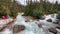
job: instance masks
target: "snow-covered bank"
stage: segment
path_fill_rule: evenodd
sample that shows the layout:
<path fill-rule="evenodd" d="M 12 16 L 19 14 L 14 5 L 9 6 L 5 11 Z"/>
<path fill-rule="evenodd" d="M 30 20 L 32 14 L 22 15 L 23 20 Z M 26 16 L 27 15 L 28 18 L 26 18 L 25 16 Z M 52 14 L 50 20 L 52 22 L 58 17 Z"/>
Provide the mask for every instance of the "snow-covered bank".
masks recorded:
<path fill-rule="evenodd" d="M 2 27 L 6 24 L 14 20 L 11 18 L 7 19 L 1 19 L 0 22 L 0 27 Z"/>

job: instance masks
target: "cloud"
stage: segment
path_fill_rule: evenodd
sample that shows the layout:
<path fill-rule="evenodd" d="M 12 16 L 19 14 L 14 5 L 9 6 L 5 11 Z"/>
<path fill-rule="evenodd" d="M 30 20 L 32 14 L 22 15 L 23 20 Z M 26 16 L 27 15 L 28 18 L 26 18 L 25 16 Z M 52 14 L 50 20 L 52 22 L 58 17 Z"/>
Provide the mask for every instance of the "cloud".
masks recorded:
<path fill-rule="evenodd" d="M 26 0 L 16 0 L 18 3 L 22 5 L 27 5 Z M 54 3 L 56 2 L 56 0 L 48 0 L 49 2 Z M 60 3 L 60 0 L 57 0 L 59 4 Z M 32 0 L 33 2 L 34 0 Z M 38 2 L 39 0 L 37 0 Z M 36 0 L 35 0 L 36 1 Z"/>
<path fill-rule="evenodd" d="M 58 1 L 59 4 L 60 2 L 60 0 L 52 0 L 48 0 L 49 2 L 54 3 L 57 1 Z"/>
<path fill-rule="evenodd" d="M 16 0 L 19 4 L 23 5 L 27 5 L 26 2 L 26 0 Z"/>

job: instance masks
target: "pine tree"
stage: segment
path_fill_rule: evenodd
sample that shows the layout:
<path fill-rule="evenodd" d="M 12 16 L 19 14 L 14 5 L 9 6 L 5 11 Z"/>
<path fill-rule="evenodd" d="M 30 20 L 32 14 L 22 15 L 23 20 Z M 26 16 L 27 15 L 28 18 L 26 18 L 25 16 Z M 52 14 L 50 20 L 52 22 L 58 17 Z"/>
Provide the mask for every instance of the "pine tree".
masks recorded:
<path fill-rule="evenodd" d="M 12 3 L 11 0 L 0 0 L 0 15 L 3 16 L 1 15 L 9 16 L 7 15 L 11 16 L 15 16 L 16 18 L 17 13 L 21 11 L 20 7 L 21 8 L 24 7 L 20 5 L 14 0 L 13 1 Z"/>

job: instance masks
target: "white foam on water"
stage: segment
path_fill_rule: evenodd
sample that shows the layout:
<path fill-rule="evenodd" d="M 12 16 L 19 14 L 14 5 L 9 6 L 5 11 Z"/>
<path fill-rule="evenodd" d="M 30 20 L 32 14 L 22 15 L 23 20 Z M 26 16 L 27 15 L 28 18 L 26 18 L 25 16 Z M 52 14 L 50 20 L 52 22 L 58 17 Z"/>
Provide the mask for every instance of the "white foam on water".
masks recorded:
<path fill-rule="evenodd" d="M 25 22 L 25 18 L 21 15 L 24 13 L 19 13 L 16 18 L 16 20 L 13 25 L 13 26 L 16 25 L 24 25 L 26 29 L 16 34 L 45 34 L 45 30 L 44 32 L 43 27 L 45 29 L 51 28 L 52 27 L 56 27 L 58 25 L 51 23 L 53 22 L 48 22 L 45 20 L 41 20 L 37 21 L 38 23 L 39 25 L 39 23 L 43 25 L 42 26 L 43 28 L 39 28 L 37 24 L 36 25 L 35 21 Z M 1 33 L 5 34 L 3 33 L 9 34 L 13 33 L 8 29 L 7 29 Z"/>
<path fill-rule="evenodd" d="M 34 24 L 36 23 L 32 21 L 28 23 L 24 21 L 26 20 L 22 17 L 23 16 L 19 14 L 16 18 L 16 20 L 14 24 L 15 25 L 23 25 L 27 28 L 25 30 L 21 32 L 20 33 L 22 34 L 22 33 L 23 32 L 23 34 L 27 34 L 29 33 L 30 34 L 45 34 L 42 28 L 39 28 L 37 24 Z"/>
<path fill-rule="evenodd" d="M 40 20 L 40 24 L 44 25 L 45 27 L 46 28 L 50 28 L 58 26 L 57 25 L 51 22 L 47 22 L 46 20 Z"/>
<path fill-rule="evenodd" d="M 13 34 L 13 33 L 10 29 L 6 28 L 5 27 L 4 31 L 0 32 L 0 34 Z"/>

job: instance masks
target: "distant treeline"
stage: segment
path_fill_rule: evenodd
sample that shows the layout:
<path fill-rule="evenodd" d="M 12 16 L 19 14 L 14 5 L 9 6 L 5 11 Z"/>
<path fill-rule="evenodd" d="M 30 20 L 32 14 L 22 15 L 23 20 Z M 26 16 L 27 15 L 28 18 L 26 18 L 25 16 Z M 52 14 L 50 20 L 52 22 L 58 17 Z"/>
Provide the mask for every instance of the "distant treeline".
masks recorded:
<path fill-rule="evenodd" d="M 28 1 L 28 6 L 27 4 L 25 14 L 29 16 L 29 15 L 32 16 L 37 16 L 47 14 L 51 14 L 60 12 L 60 3 L 59 5 L 57 0 L 54 5 L 54 3 L 46 2 L 47 1 L 38 2 L 34 2 L 34 4 L 31 0 L 30 3 Z"/>
<path fill-rule="evenodd" d="M 34 2 L 30 1 L 26 3 L 29 4 L 27 6 L 23 6 L 20 4 L 19 4 L 15 1 L 11 2 L 11 0 L 0 0 L 0 15 L 7 15 L 11 16 L 16 17 L 17 13 L 20 12 L 24 12 L 25 14 L 23 15 L 28 16 L 41 16 L 45 14 L 51 14 L 60 12 L 60 3 L 59 5 L 57 0 L 55 3 L 55 4 L 48 2 L 44 1 L 40 2 L 42 1 L 38 2 Z"/>

